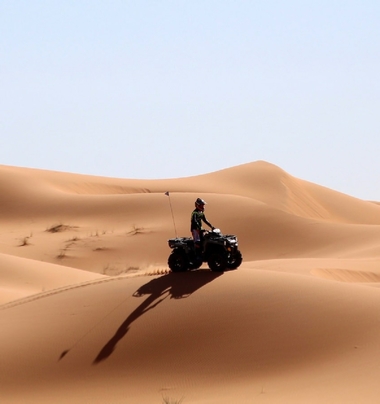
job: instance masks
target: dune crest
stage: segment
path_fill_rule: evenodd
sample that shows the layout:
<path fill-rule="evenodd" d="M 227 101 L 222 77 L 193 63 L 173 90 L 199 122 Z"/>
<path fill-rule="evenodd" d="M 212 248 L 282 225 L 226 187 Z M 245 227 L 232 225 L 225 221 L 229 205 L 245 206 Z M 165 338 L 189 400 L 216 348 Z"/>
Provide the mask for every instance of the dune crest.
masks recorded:
<path fill-rule="evenodd" d="M 380 274 L 374 272 L 368 271 L 357 271 L 353 270 L 336 268 L 334 269 L 329 269 L 324 268 L 320 269 L 316 269 L 311 272 L 314 275 L 327 279 L 335 280 L 343 282 L 362 283 L 376 283 L 380 282 Z"/>

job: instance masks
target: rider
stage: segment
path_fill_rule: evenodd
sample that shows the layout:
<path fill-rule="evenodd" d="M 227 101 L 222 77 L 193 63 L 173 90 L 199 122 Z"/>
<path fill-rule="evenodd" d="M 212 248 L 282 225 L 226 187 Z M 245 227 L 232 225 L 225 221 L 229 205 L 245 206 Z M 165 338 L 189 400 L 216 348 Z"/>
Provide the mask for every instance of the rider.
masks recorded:
<path fill-rule="evenodd" d="M 201 241 L 202 221 L 208 225 L 213 231 L 214 227 L 208 222 L 204 213 L 204 205 L 207 203 L 199 197 L 195 202 L 195 208 L 192 213 L 191 218 L 191 231 L 194 241 L 196 247 L 200 247 Z"/>

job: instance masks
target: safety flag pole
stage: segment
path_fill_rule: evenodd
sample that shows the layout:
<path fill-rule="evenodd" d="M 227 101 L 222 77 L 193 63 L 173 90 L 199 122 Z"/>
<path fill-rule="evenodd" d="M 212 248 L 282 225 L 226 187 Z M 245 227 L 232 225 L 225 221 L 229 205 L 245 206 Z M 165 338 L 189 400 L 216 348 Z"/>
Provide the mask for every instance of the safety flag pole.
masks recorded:
<path fill-rule="evenodd" d="M 177 232 L 175 222 L 172 206 L 171 202 L 170 193 L 169 191 L 166 191 L 165 194 L 167 197 L 168 195 L 169 201 L 171 212 L 173 223 L 176 239 L 178 237 L 177 234 Z"/>

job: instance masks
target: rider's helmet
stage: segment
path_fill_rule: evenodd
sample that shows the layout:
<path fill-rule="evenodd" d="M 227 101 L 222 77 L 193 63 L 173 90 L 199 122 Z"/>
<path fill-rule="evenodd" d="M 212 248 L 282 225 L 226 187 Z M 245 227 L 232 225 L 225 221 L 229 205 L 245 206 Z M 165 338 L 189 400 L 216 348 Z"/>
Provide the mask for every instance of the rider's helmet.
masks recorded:
<path fill-rule="evenodd" d="M 195 202 L 195 206 L 198 210 L 202 210 L 202 211 L 204 210 L 204 206 L 206 203 L 203 199 L 199 198 L 197 198 L 197 200 Z"/>

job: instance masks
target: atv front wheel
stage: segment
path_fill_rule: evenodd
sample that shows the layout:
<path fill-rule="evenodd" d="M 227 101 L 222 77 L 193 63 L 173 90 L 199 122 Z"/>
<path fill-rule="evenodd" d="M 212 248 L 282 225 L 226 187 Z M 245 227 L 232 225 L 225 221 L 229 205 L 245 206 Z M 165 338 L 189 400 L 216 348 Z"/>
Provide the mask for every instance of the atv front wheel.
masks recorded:
<path fill-rule="evenodd" d="M 168 260 L 168 265 L 172 272 L 183 272 L 187 270 L 189 266 L 189 263 L 187 258 L 185 254 L 181 252 L 177 251 L 173 251 L 169 257 Z"/>
<path fill-rule="evenodd" d="M 227 267 L 230 269 L 235 269 L 239 267 L 241 265 L 242 261 L 242 255 L 240 251 L 238 250 L 233 254 L 231 254 L 228 260 Z"/>
<path fill-rule="evenodd" d="M 210 254 L 210 255 L 207 262 L 210 269 L 215 272 L 223 272 L 227 267 L 228 262 L 226 253 L 224 252 L 214 252 Z"/>

